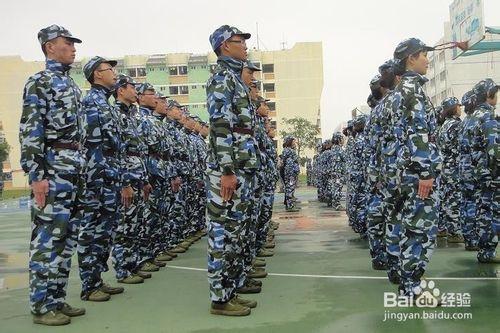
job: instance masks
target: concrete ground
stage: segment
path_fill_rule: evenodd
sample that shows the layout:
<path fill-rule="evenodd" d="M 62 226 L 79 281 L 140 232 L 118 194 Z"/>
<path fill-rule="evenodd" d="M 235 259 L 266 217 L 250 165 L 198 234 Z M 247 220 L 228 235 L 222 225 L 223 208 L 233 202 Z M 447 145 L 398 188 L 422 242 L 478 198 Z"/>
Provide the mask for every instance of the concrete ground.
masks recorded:
<path fill-rule="evenodd" d="M 73 319 L 70 325 L 62 327 L 46 327 L 32 324 L 28 306 L 27 275 L 27 252 L 30 234 L 29 214 L 26 208 L 20 209 L 17 201 L 0 203 L 0 260 L 0 333 L 29 332 L 209 332 L 308 332 L 440 332 L 500 332 L 499 316 L 500 302 L 500 274 L 498 265 L 477 264 L 474 253 L 465 251 L 462 245 L 447 244 L 440 240 L 425 277 L 435 282 L 441 293 L 470 293 L 471 307 L 429 309 L 411 308 L 407 309 L 383 308 L 384 292 L 395 292 L 396 288 L 387 281 L 385 273 L 371 269 L 367 242 L 360 239 L 348 226 L 345 214 L 337 214 L 316 201 L 314 188 L 299 188 L 296 195 L 302 202 L 302 212 L 288 214 L 284 212 L 281 195 L 277 195 L 274 218 L 281 225 L 276 234 L 276 256 L 267 259 L 269 276 L 263 280 L 262 294 L 245 296 L 258 301 L 258 306 L 249 317 L 235 318 L 210 315 L 206 271 L 206 239 L 201 240 L 142 285 L 127 286 L 124 294 L 113 296 L 111 301 L 103 303 L 82 302 L 79 298 L 79 279 L 76 268 L 72 271 L 67 301 L 74 306 L 84 306 L 88 314 Z M 472 316 L 472 319 L 417 319 L 409 320 L 385 319 L 387 312 L 400 312 L 399 316 L 435 311 L 450 314 Z M 114 284 L 113 272 L 107 272 L 105 280 Z"/>

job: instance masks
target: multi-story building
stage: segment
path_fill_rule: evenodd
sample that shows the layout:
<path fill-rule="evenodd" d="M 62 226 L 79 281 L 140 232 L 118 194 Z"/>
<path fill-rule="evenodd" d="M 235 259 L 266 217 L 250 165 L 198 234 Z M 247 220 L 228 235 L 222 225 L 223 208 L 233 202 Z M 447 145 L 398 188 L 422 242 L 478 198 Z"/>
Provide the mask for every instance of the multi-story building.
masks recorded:
<path fill-rule="evenodd" d="M 255 75 L 261 82 L 262 95 L 270 100 L 271 118 L 278 130 L 283 129 L 283 118 L 302 117 L 316 124 L 321 131 L 320 110 L 320 102 L 323 84 L 322 42 L 301 42 L 288 49 L 273 51 L 249 50 L 249 59 L 261 67 L 263 71 Z M 180 103 L 188 106 L 190 112 L 208 121 L 205 85 L 216 63 L 216 55 L 211 52 L 206 54 L 176 53 L 149 55 L 128 55 L 118 59 L 117 70 L 134 77 L 136 81 L 152 83 L 159 92 L 176 99 Z M 12 176 L 12 187 L 27 187 L 27 182 L 19 164 L 20 154 L 18 136 L 18 131 L 22 100 L 22 90 L 27 78 L 34 73 L 43 69 L 44 62 L 25 62 L 18 56 L 0 57 L 0 119 L 4 124 L 6 139 L 12 147 L 9 159 Z M 88 58 L 75 62 L 71 74 L 75 81 L 84 91 L 91 88 L 83 75 L 83 67 Z M 279 153 L 281 150 L 281 137 L 276 142 Z M 306 156 L 313 156 L 313 151 L 305 150 Z M 322 138 L 320 132 L 317 138 Z"/>
<path fill-rule="evenodd" d="M 430 81 L 425 85 L 426 92 L 435 106 L 439 105 L 445 98 L 454 96 L 460 99 L 464 93 L 471 89 L 479 80 L 490 77 L 498 83 L 500 80 L 500 52 L 485 53 L 466 57 L 459 57 L 452 61 L 452 51 L 449 49 L 432 52 L 429 55 L 429 69 L 426 76 Z M 451 29 L 450 25 L 447 21 L 444 25 L 444 36 L 435 44 L 441 44 L 451 40 Z M 493 35 L 487 35 L 486 38 L 491 40 L 500 38 Z"/>

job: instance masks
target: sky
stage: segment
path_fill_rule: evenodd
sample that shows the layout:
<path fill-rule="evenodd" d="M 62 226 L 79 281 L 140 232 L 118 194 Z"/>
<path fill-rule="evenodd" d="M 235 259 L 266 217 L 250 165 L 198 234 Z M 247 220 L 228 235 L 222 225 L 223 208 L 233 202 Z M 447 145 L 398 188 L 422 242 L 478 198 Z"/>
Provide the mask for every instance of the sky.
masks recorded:
<path fill-rule="evenodd" d="M 397 44 L 405 38 L 416 37 L 433 46 L 442 36 L 444 23 L 449 20 L 449 6 L 452 0 L 350 0 L 346 1 L 290 0 L 286 1 L 266 0 L 241 1 L 199 0 L 165 1 L 155 0 L 124 0 L 118 1 L 74 0 L 29 0 L 11 1 L 0 1 L 0 55 L 19 55 L 25 60 L 44 60 L 36 36 L 40 28 L 56 23 L 64 26 L 85 42 L 77 47 L 77 58 L 99 55 L 110 57 L 120 57 L 124 55 L 186 52 L 205 53 L 211 49 L 207 38 L 219 25 L 228 24 L 253 34 L 247 45 L 251 48 L 257 45 L 255 36 L 257 23 L 259 32 L 260 48 L 266 50 L 279 50 L 285 41 L 287 47 L 292 47 L 296 42 L 321 41 L 323 46 L 324 85 L 321 103 L 323 137 L 329 137 L 337 125 L 350 118 L 350 111 L 357 106 L 366 104 L 366 99 L 369 93 L 368 83 L 377 72 L 378 66 L 390 58 Z M 500 0 L 485 0 L 485 25 L 500 26 Z"/>

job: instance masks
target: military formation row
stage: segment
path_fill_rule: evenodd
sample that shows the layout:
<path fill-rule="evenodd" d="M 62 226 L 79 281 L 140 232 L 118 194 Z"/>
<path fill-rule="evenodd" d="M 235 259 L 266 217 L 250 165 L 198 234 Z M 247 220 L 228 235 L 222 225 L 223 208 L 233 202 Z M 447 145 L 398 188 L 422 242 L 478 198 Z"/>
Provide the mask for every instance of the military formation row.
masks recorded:
<path fill-rule="evenodd" d="M 477 258 L 480 263 L 498 263 L 496 252 L 498 237 L 494 227 L 499 221 L 499 148 L 498 121 L 494 111 L 497 103 L 498 85 L 491 79 L 482 80 L 463 96 L 461 102 L 455 97 L 446 98 L 439 107 L 434 108 L 423 88 L 428 65 L 427 52 L 434 50 L 414 37 L 399 44 L 394 53 L 394 58 L 381 65 L 378 74 L 370 82 L 371 93 L 367 101 L 372 110 L 368 116 L 361 115 L 349 122 L 343 133 L 336 133 L 320 147 L 312 168 L 319 199 L 336 209 L 345 209 L 340 204 L 343 185 L 347 185 L 346 206 L 349 223 L 355 232 L 369 240 L 373 269 L 387 270 L 390 281 L 398 285 L 402 295 L 419 297 L 421 280 L 436 244 L 436 236 L 446 237 L 449 243 L 465 243 L 465 250 L 478 251 Z M 462 104 L 466 114 L 464 120 L 460 118 Z M 344 135 L 348 141 L 343 149 Z"/>

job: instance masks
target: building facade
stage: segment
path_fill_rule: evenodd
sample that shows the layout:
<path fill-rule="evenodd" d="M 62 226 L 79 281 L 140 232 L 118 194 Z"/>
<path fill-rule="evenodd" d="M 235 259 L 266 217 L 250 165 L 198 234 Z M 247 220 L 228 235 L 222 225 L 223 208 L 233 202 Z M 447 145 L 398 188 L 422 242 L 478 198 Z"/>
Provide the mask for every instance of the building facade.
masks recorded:
<path fill-rule="evenodd" d="M 278 131 L 283 128 L 283 118 L 302 117 L 317 125 L 320 130 L 317 138 L 321 138 L 320 101 L 323 87 L 322 42 L 301 42 L 288 49 L 273 51 L 249 50 L 249 58 L 264 70 L 256 74 L 256 78 L 260 80 L 263 97 L 270 99 L 271 119 Z M 205 120 L 209 120 L 206 105 L 206 83 L 216 64 L 217 57 L 211 52 L 206 54 L 178 53 L 151 55 L 128 55 L 118 59 L 117 71 L 132 76 L 136 81 L 152 83 L 160 93 L 175 99 L 181 104 L 188 106 L 190 112 Z M 22 90 L 28 77 L 44 68 L 44 61 L 26 62 L 18 56 L 0 57 L 0 119 L 3 125 L 6 140 L 12 147 L 8 160 L 4 165 L 4 170 L 13 180 L 5 186 L 26 187 L 28 183 L 20 166 L 20 151 L 18 137 L 19 121 L 22 108 Z M 85 58 L 74 63 L 71 75 L 77 84 L 86 92 L 91 87 L 83 75 L 83 66 L 89 59 Z M 276 143 L 280 153 L 282 141 L 279 137 Z M 314 150 L 306 150 L 305 155 L 312 157 Z"/>
<path fill-rule="evenodd" d="M 434 106 L 440 105 L 445 98 L 454 96 L 460 99 L 464 93 L 470 90 L 476 83 L 485 78 L 491 78 L 496 82 L 500 82 L 500 52 L 493 52 L 465 57 L 458 57 L 452 61 L 452 51 L 449 49 L 429 53 L 429 68 L 426 77 L 430 80 L 424 87 Z M 444 36 L 435 44 L 441 44 L 451 40 L 451 26 L 447 21 L 444 25 Z M 500 38 L 500 37 L 492 35 L 487 35 L 486 38 L 491 40 Z"/>

